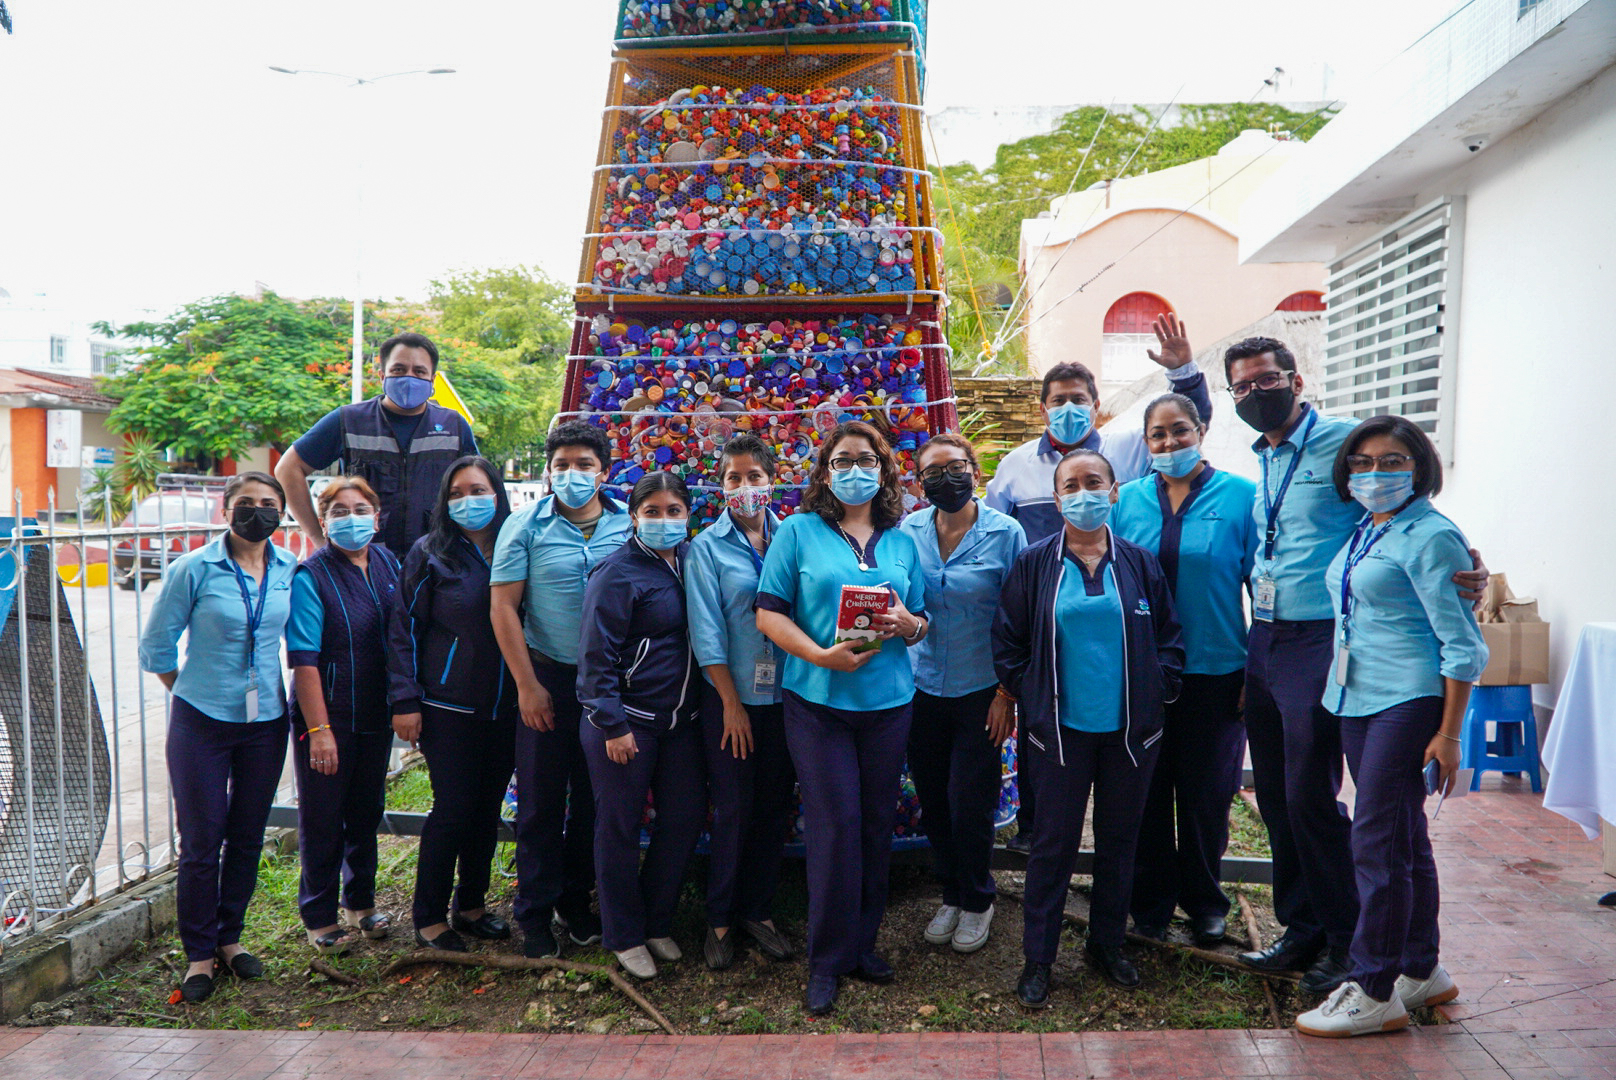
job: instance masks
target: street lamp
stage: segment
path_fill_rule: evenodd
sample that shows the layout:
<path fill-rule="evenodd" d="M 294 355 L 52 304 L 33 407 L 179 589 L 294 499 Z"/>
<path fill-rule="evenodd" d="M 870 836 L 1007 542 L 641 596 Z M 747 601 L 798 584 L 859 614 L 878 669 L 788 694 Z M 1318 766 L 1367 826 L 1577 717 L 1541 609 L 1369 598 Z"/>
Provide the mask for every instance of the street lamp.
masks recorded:
<path fill-rule="evenodd" d="M 363 331 L 363 288 L 362 284 L 363 242 L 362 212 L 363 208 L 364 165 L 362 158 L 358 163 L 355 217 L 356 238 L 355 279 L 353 306 L 351 371 L 352 377 L 351 400 L 355 404 L 362 400 L 362 386 L 365 357 Z M 456 73 L 454 68 L 415 69 L 368 77 L 325 71 L 294 69 L 270 65 L 270 71 L 290 75 L 311 75 L 331 77 L 347 81 L 350 88 L 372 85 L 383 80 L 417 74 L 440 75 Z"/>

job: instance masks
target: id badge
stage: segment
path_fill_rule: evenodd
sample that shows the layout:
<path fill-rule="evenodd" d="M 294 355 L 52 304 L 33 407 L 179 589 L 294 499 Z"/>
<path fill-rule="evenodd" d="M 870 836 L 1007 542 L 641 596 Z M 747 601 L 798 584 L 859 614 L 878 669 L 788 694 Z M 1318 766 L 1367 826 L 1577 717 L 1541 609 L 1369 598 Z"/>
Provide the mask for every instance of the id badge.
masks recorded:
<path fill-rule="evenodd" d="M 249 682 L 245 696 L 245 718 L 247 722 L 257 721 L 259 713 L 258 688 L 255 680 Z"/>
<path fill-rule="evenodd" d="M 777 665 L 772 650 L 766 650 L 755 659 L 754 669 L 753 692 L 759 695 L 773 695 L 777 684 Z"/>
<path fill-rule="evenodd" d="M 1336 656 L 1334 676 L 1336 684 L 1342 687 L 1346 687 L 1348 683 L 1350 652 L 1348 644 L 1344 641 L 1339 644 Z"/>
<path fill-rule="evenodd" d="M 1256 578 L 1253 599 L 1253 617 L 1258 621 L 1274 621 L 1277 586 L 1273 577 L 1265 571 Z"/>

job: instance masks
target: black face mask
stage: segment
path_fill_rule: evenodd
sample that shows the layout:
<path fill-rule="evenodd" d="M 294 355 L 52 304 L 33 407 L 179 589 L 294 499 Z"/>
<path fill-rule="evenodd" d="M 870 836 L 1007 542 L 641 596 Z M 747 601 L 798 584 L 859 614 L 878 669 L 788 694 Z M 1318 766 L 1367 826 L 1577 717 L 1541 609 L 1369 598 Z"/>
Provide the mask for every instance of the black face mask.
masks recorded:
<path fill-rule="evenodd" d="M 958 512 L 971 498 L 974 491 L 974 477 L 969 473 L 959 476 L 945 472 L 934 480 L 922 480 L 922 487 L 928 501 L 941 510 L 948 513 Z"/>
<path fill-rule="evenodd" d="M 230 525 L 231 531 L 246 543 L 257 543 L 268 539 L 280 525 L 281 513 L 280 508 L 270 507 L 238 506 L 231 511 Z"/>
<path fill-rule="evenodd" d="M 1283 426 L 1290 415 L 1295 403 L 1295 394 L 1288 381 L 1285 385 L 1268 390 L 1254 388 L 1246 397 L 1236 403 L 1235 411 L 1242 420 L 1261 434 L 1276 430 Z"/>

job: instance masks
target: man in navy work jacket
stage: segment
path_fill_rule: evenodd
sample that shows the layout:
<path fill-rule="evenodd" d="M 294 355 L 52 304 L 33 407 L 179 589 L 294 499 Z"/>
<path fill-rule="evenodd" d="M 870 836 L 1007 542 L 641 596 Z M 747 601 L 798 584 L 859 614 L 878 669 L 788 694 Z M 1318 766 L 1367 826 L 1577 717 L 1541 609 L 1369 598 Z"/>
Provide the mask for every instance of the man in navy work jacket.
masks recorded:
<path fill-rule="evenodd" d="M 430 401 L 439 358 L 436 346 L 424 334 L 404 333 L 385 340 L 379 349 L 379 372 L 384 394 L 332 410 L 294 443 L 277 465 L 274 473 L 287 492 L 287 506 L 306 535 L 319 545 L 326 539 L 309 492 L 308 476 L 340 460 L 343 474 L 363 476 L 380 498 L 381 510 L 376 538 L 401 560 L 415 540 L 427 532 L 445 468 L 461 456 L 479 453 L 471 429 L 463 417 Z"/>

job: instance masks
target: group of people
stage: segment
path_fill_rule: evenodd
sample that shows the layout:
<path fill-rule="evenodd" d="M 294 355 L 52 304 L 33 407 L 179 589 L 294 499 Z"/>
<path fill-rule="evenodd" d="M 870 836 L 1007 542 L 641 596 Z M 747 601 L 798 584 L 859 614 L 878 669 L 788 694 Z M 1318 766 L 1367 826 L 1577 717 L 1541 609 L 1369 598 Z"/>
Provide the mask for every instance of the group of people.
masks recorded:
<path fill-rule="evenodd" d="M 1042 380 L 1046 434 L 1006 455 L 988 487 L 970 441 L 937 433 L 914 457 L 927 507 L 905 514 L 903 477 L 888 438 L 873 425 L 847 421 L 823 438 L 797 513 L 774 514 L 774 451 L 749 433 L 728 439 L 716 467 L 725 509 L 691 539 L 692 494 L 676 473 L 650 472 L 622 500 L 607 489 L 612 447 L 596 425 L 560 423 L 545 445 L 551 495 L 512 512 L 501 478 L 456 416 L 428 402 L 437 351 L 415 334 L 382 345 L 383 397 L 333 411 L 268 474 L 240 474 L 224 494 L 229 532 L 173 564 L 142 640 L 141 663 L 174 690 L 168 749 L 181 840 L 180 929 L 190 963 L 180 994 L 205 999 L 220 973 L 255 978 L 263 968 L 239 943 L 265 821 L 291 730 L 300 798 L 301 912 L 312 948 L 331 953 L 390 929 L 375 905 L 376 838 L 392 736 L 420 746 L 435 799 L 422 834 L 412 919 L 419 946 L 454 951 L 513 931 L 486 903 L 502 797 L 515 771 L 517 895 L 512 914 L 528 957 L 598 941 L 639 979 L 683 958 L 671 929 L 690 858 L 704 829 L 710 834 L 703 961 L 714 970 L 733 964 L 739 938 L 776 960 L 794 953 L 771 911 L 799 787 L 807 850 L 807 1011 L 832 1012 L 844 977 L 889 983 L 896 973 L 875 947 L 885 911 L 896 788 L 909 761 L 943 897 L 924 940 L 968 954 L 988 941 L 995 909 L 991 866 L 1002 744 L 1018 736 L 1018 845 L 1027 852 L 1020 1003 L 1044 1007 L 1092 790 L 1094 857 L 1087 964 L 1122 988 L 1142 981 L 1123 947 L 1127 929 L 1162 940 L 1180 908 L 1199 944 L 1221 941 L 1229 905 L 1218 876 L 1247 743 L 1273 853 L 1278 942 L 1240 959 L 1257 971 L 1305 970 L 1304 988 L 1329 996 L 1297 1022 L 1309 1034 L 1355 1035 L 1406 1025 L 1408 1009 L 1458 994 L 1437 958 L 1437 882 L 1422 808 L 1429 780 L 1451 785 L 1466 695 L 1487 656 L 1470 610 L 1487 574 L 1457 528 L 1431 507 L 1442 465 L 1425 433 L 1400 416 L 1354 421 L 1317 414 L 1283 342 L 1255 337 L 1230 347 L 1224 361 L 1236 414 L 1260 433 L 1261 486 L 1214 467 L 1200 450 L 1213 405 L 1180 324 L 1168 314 L 1155 326 L 1172 390 L 1147 405 L 1142 432 L 1099 432 L 1097 384 L 1081 364 L 1057 364 Z M 875 639 L 838 640 L 845 586 L 887 598 L 869 619 Z M 301 564 L 267 542 L 288 509 L 323 546 Z M 345 473 L 310 501 L 306 475 L 341 458 Z M 1352 817 L 1339 802 L 1343 751 L 1358 788 Z M 277 642 L 284 632 L 293 691 L 282 701 Z"/>

